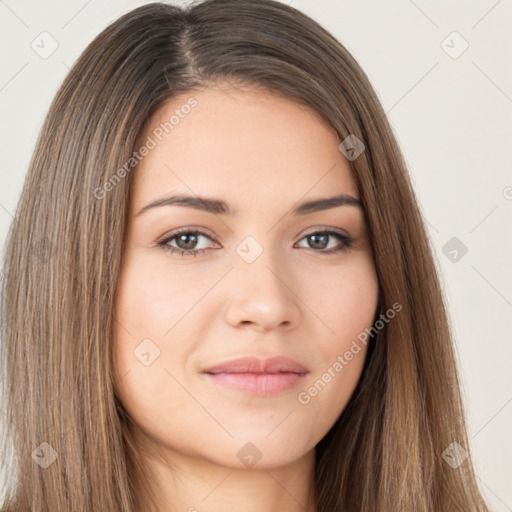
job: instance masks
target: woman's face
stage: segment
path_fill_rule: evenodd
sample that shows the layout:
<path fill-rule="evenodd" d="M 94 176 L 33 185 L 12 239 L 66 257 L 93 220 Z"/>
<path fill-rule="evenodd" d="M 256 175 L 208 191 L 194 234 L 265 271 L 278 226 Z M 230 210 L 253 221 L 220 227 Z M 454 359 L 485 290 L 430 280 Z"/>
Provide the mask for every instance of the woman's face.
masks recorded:
<path fill-rule="evenodd" d="M 363 368 L 365 346 L 352 350 L 358 334 L 372 325 L 377 306 L 378 284 L 362 208 L 356 204 L 333 202 L 306 204 L 342 195 L 358 199 L 358 191 L 346 157 L 339 151 L 337 134 L 316 113 L 263 91 L 227 89 L 208 89 L 176 97 L 154 114 L 142 139 L 132 192 L 124 256 L 117 293 L 114 357 L 117 395 L 135 424 L 161 455 L 191 457 L 229 467 L 273 467 L 288 464 L 308 454 L 335 423 L 354 390 Z M 239 358 L 257 358 L 230 366 L 223 364 Z M 278 356 L 290 359 L 284 360 L 263 361 Z"/>

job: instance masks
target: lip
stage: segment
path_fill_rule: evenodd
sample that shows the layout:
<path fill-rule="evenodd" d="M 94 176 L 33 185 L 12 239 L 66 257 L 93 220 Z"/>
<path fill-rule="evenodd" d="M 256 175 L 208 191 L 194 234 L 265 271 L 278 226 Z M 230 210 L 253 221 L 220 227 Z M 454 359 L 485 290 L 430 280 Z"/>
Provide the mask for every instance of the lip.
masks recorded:
<path fill-rule="evenodd" d="M 234 359 L 218 364 L 202 371 L 208 378 L 220 385 L 240 390 L 244 392 L 258 396 L 274 396 L 297 386 L 310 371 L 298 362 L 286 356 L 276 356 L 263 359 L 251 356 Z"/>
<path fill-rule="evenodd" d="M 203 373 L 210 373 L 214 374 L 223 373 L 277 373 L 284 372 L 302 374 L 308 373 L 308 369 L 293 359 L 285 356 L 276 356 L 264 359 L 253 356 L 248 356 L 227 361 L 203 370 Z"/>

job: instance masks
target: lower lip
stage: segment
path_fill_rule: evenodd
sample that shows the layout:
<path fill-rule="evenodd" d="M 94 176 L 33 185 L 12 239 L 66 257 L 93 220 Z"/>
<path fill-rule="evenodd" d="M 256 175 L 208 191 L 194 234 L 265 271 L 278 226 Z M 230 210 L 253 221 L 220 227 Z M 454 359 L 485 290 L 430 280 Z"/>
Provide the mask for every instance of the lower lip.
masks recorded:
<path fill-rule="evenodd" d="M 249 373 L 225 373 L 209 374 L 205 374 L 214 381 L 224 386 L 239 389 L 253 395 L 262 396 L 273 396 L 293 388 L 297 386 L 305 376 L 304 374 L 290 373 L 261 374 Z"/>

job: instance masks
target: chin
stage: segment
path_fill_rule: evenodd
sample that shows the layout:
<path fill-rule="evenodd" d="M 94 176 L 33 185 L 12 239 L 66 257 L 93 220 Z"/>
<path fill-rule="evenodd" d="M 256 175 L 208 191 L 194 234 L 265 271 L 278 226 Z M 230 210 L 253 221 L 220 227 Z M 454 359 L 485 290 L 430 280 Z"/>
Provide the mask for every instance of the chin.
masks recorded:
<path fill-rule="evenodd" d="M 253 435 L 251 433 L 236 435 L 234 439 L 226 443 L 216 443 L 212 441 L 211 446 L 216 446 L 213 453 L 210 447 L 205 447 L 205 459 L 214 464 L 235 469 L 270 470 L 296 463 L 314 449 L 314 444 L 307 446 L 305 439 L 301 446 L 297 446 L 297 438 L 287 430 L 284 436 L 276 436 L 272 439 L 272 434 L 265 439 L 265 434 L 260 433 Z"/>

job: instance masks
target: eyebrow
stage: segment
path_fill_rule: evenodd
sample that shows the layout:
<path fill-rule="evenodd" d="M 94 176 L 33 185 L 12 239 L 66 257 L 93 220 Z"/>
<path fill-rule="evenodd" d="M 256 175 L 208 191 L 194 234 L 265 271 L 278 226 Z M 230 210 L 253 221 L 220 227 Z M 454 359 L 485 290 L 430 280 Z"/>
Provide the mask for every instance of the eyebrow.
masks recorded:
<path fill-rule="evenodd" d="M 195 196 L 195 197 L 181 194 L 165 197 L 154 201 L 142 208 L 137 215 L 138 216 L 154 208 L 168 206 L 182 206 L 204 211 L 209 213 L 234 216 L 240 212 L 224 201 L 219 199 Z M 363 209 L 360 199 L 345 194 L 341 194 L 330 198 L 322 198 L 301 203 L 292 210 L 292 215 L 303 215 L 347 205 Z"/>

